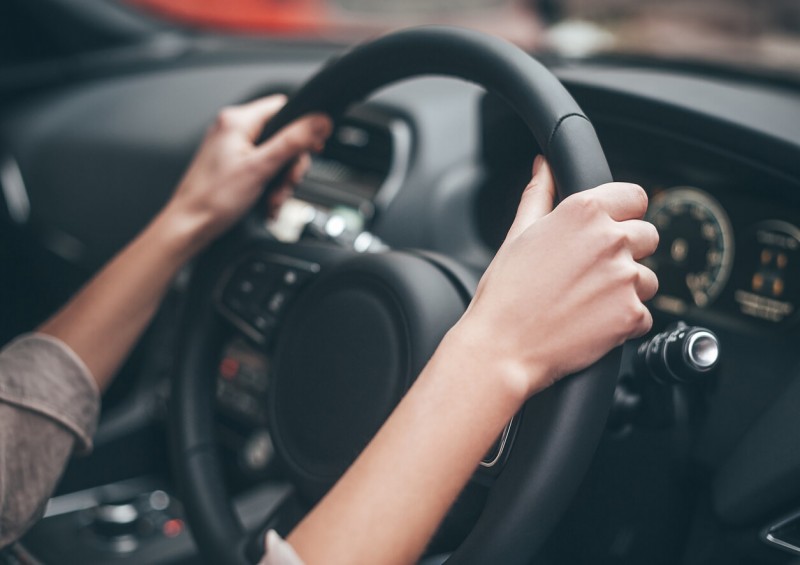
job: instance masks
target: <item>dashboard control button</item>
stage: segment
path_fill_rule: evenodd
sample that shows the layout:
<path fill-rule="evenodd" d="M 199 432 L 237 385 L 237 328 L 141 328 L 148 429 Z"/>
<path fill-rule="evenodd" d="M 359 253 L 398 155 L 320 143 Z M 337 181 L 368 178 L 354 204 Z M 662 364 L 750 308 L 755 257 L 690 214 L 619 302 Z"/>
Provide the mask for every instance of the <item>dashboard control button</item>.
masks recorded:
<path fill-rule="evenodd" d="M 282 312 L 288 300 L 288 296 L 286 292 L 282 290 L 278 290 L 267 297 L 266 306 L 268 312 L 276 316 Z"/>
<path fill-rule="evenodd" d="M 266 344 L 271 340 L 279 319 L 296 291 L 320 269 L 318 264 L 302 262 L 292 258 L 265 254 L 246 259 L 236 264 L 225 273 L 217 289 L 216 298 L 219 312 L 252 340 L 261 344 Z"/>
<path fill-rule="evenodd" d="M 168 509 L 171 502 L 170 496 L 166 492 L 162 490 L 154 490 L 148 497 L 148 502 L 152 510 L 159 511 L 164 511 Z"/>
<path fill-rule="evenodd" d="M 97 507 L 95 513 L 95 529 L 100 533 L 108 537 L 113 537 L 135 533 L 135 529 L 132 529 L 139 517 L 139 511 L 133 503 L 129 502 L 116 504 L 112 503 L 102 505 Z"/>
<path fill-rule="evenodd" d="M 249 263 L 249 271 L 254 274 L 258 275 L 265 274 L 268 269 L 268 265 L 266 261 L 260 259 L 256 259 Z"/>
<path fill-rule="evenodd" d="M 268 337 L 268 333 L 272 331 L 276 324 L 276 320 L 270 316 L 258 314 L 252 317 L 252 323 L 255 328 L 264 336 Z"/>
<path fill-rule="evenodd" d="M 220 376 L 226 380 L 234 380 L 239 373 L 240 368 L 240 364 L 238 360 L 228 357 L 226 357 L 221 361 L 219 369 Z"/>
<path fill-rule="evenodd" d="M 297 270 L 291 269 L 287 269 L 283 275 L 282 281 L 284 285 L 288 287 L 296 285 L 299 281 L 300 277 Z"/>
<path fill-rule="evenodd" d="M 216 393 L 217 405 L 223 413 L 253 425 L 263 426 L 267 421 L 265 397 L 269 383 L 269 358 L 258 348 L 254 347 L 242 337 L 234 337 L 223 349 L 223 360 L 220 364 L 216 384 Z M 237 370 L 234 378 L 229 378 L 233 368 Z M 234 449 L 239 450 L 242 445 L 236 445 Z"/>
<path fill-rule="evenodd" d="M 241 462 L 243 467 L 249 471 L 255 472 L 264 470 L 274 457 L 274 448 L 269 434 L 266 429 L 261 429 L 254 432 L 248 439 L 242 449 L 241 454 Z"/>
<path fill-rule="evenodd" d="M 244 279 L 237 282 L 235 289 L 236 293 L 244 297 L 252 295 L 255 289 L 253 281 L 246 279 Z"/>

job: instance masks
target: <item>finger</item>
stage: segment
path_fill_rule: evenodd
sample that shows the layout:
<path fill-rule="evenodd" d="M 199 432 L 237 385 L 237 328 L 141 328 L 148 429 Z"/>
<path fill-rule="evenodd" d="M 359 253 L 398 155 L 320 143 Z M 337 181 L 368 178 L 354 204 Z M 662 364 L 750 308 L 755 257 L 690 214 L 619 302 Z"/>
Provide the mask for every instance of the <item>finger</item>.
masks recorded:
<path fill-rule="evenodd" d="M 534 161 L 532 178 L 523 192 L 515 219 L 509 231 L 508 238 L 515 238 L 537 220 L 552 211 L 555 194 L 555 182 L 549 165 L 542 155 L 538 155 Z"/>
<path fill-rule="evenodd" d="M 636 324 L 628 339 L 634 339 L 645 335 L 652 329 L 653 323 L 652 315 L 648 308 L 642 304 L 639 307 L 638 319 Z"/>
<path fill-rule="evenodd" d="M 273 218 L 277 216 L 280 209 L 294 194 L 294 188 L 300 183 L 310 167 L 311 163 L 311 159 L 309 153 L 304 153 L 292 164 L 289 170 L 278 186 L 272 190 L 267 199 L 267 211 L 268 217 Z"/>
<path fill-rule="evenodd" d="M 310 168 L 312 161 L 309 153 L 303 153 L 300 157 L 296 159 L 289 172 L 288 177 L 288 181 L 295 185 L 300 184 Z"/>
<path fill-rule="evenodd" d="M 650 269 L 642 265 L 638 265 L 638 275 L 635 285 L 635 289 L 638 297 L 642 302 L 646 302 L 654 297 L 658 291 L 659 285 L 658 279 L 655 273 Z"/>
<path fill-rule="evenodd" d="M 613 220 L 622 221 L 643 218 L 647 210 L 648 200 L 647 194 L 641 186 L 629 183 L 614 182 L 599 186 L 593 189 L 578 194 L 579 198 L 593 198 L 609 215 Z"/>
<path fill-rule="evenodd" d="M 280 210 L 287 201 L 293 197 L 294 193 L 294 184 L 290 182 L 285 182 L 270 193 L 267 199 L 267 218 L 276 218 Z"/>
<path fill-rule="evenodd" d="M 640 220 L 628 220 L 621 223 L 623 229 L 626 233 L 628 242 L 633 259 L 638 261 L 652 255 L 656 250 L 659 243 L 659 235 L 657 230 L 652 223 Z"/>
<path fill-rule="evenodd" d="M 251 102 L 234 107 L 234 110 L 239 113 L 239 121 L 243 131 L 250 141 L 255 142 L 266 124 L 285 104 L 288 98 L 284 95 L 279 94 L 257 99 Z"/>
<path fill-rule="evenodd" d="M 260 172 L 265 178 L 273 176 L 283 168 L 289 162 L 305 153 L 321 151 L 327 138 L 330 134 L 332 129 L 332 122 L 328 117 L 321 114 L 312 114 L 299 119 L 284 127 L 272 137 L 256 148 L 252 158 L 258 163 Z"/>

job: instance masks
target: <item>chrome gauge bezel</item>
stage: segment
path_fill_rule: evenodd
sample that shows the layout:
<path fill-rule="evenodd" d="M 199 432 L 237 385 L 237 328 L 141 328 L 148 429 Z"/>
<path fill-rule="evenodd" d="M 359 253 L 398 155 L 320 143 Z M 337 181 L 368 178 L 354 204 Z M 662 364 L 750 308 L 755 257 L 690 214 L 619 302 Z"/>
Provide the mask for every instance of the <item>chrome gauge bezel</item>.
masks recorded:
<path fill-rule="evenodd" d="M 652 221 L 663 208 L 670 206 L 672 202 L 687 202 L 693 205 L 703 208 L 714 221 L 719 228 L 721 240 L 721 251 L 722 255 L 717 274 L 703 293 L 704 299 L 700 299 L 690 287 L 689 291 L 692 296 L 691 301 L 688 305 L 699 308 L 705 308 L 711 305 L 720 295 L 730 278 L 733 267 L 735 252 L 735 242 L 733 228 L 729 217 L 723 206 L 712 196 L 706 192 L 698 188 L 690 186 L 675 186 L 665 190 L 652 199 L 651 204 L 646 216 L 647 221 Z M 662 297 L 659 293 L 654 301 L 654 305 L 658 308 L 674 312 L 677 308 L 675 303 L 684 301 L 667 295 Z"/>

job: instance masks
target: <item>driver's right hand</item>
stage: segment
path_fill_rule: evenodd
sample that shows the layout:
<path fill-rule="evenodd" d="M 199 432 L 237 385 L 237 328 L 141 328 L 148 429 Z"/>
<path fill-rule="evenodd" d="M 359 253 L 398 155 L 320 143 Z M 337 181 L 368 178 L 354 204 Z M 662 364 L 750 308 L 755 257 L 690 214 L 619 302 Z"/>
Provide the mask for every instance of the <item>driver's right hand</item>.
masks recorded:
<path fill-rule="evenodd" d="M 511 379 L 512 390 L 527 397 L 550 385 L 562 377 L 587 367 L 615 346 L 649 331 L 652 325 L 651 314 L 643 303 L 654 296 L 658 287 L 657 275 L 638 262 L 655 251 L 659 239 L 655 226 L 643 220 L 649 198 L 639 185 L 614 182 L 572 195 L 553 208 L 555 185 L 549 165 L 541 156 L 534 161 L 533 176 L 523 195 L 516 217 L 507 237 L 482 279 L 470 307 L 452 331 L 472 345 L 468 350 L 481 351 L 475 360 L 491 359 L 494 366 L 505 369 L 495 373 Z"/>

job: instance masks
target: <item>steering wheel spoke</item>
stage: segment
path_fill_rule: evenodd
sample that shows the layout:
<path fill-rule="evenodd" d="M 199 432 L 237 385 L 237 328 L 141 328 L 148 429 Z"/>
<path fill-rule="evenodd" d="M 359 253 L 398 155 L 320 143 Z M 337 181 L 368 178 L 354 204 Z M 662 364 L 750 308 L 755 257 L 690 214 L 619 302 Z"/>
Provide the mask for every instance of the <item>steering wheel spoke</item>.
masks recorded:
<path fill-rule="evenodd" d="M 298 258 L 292 255 L 257 250 L 246 255 L 231 265 L 223 274 L 214 292 L 215 305 L 219 313 L 237 329 L 257 344 L 266 346 L 271 343 L 277 331 L 280 320 L 288 305 L 308 282 L 321 270 L 319 263 Z"/>

